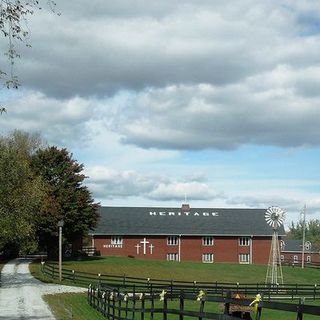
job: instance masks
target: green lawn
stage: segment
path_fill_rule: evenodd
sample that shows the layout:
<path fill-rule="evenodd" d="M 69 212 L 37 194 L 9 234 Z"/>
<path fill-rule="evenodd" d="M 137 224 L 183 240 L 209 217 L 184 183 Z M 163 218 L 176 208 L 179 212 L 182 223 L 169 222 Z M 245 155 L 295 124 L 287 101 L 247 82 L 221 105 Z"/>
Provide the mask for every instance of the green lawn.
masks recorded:
<path fill-rule="evenodd" d="M 81 320 L 93 319 L 97 320 L 104 319 L 98 312 L 88 305 L 85 294 L 58 294 L 56 295 L 46 295 L 44 298 L 49 304 L 57 319 L 62 320 L 66 320 L 70 319 Z M 269 319 L 286 320 L 291 320 L 297 318 L 295 313 L 277 311 L 264 309 L 262 313 L 262 319 L 271 320 Z M 208 312 L 219 313 L 223 313 L 223 305 L 216 303 L 206 303 L 204 311 Z M 185 301 L 185 310 L 192 311 L 199 311 L 200 303 L 196 301 Z M 168 301 L 168 309 L 179 309 L 179 301 Z M 320 317 L 304 315 L 304 320 L 316 320 Z M 177 315 L 169 315 L 168 320 L 177 320 L 179 319 Z M 157 300 L 154 307 L 161 307 L 162 303 Z M 162 314 L 156 314 L 154 319 L 162 319 Z M 135 319 L 141 319 L 140 313 L 135 313 Z M 150 302 L 146 302 L 145 308 L 150 308 Z M 146 314 L 144 319 L 149 319 L 151 315 Z M 133 313 L 129 312 L 127 317 L 130 319 Z M 185 317 L 186 320 L 196 319 L 198 318 Z M 136 307 L 140 308 L 140 303 L 137 301 Z M 124 311 L 121 316 L 125 316 Z M 130 303 L 128 307 L 132 306 Z"/>
<path fill-rule="evenodd" d="M 207 264 L 193 262 L 176 262 L 158 261 L 142 260 L 120 257 L 107 257 L 105 258 L 96 258 L 79 261 L 72 260 L 63 262 L 63 268 L 76 270 L 82 272 L 88 272 L 96 274 L 124 275 L 128 276 L 155 279 L 169 279 L 191 281 L 219 282 L 260 283 L 264 283 L 267 268 L 266 266 L 256 265 L 246 265 L 219 263 Z M 320 275 L 320 269 L 283 267 L 284 282 L 289 284 L 296 283 L 312 284 L 319 283 Z M 37 268 L 33 265 L 30 269 L 37 274 Z"/>
<path fill-rule="evenodd" d="M 96 258 L 92 259 L 88 258 L 83 261 L 64 261 L 63 268 L 71 269 L 84 272 L 108 274 L 133 276 L 145 278 L 185 280 L 190 281 L 207 281 L 251 283 L 264 282 L 266 270 L 266 266 L 245 265 L 216 263 L 214 264 L 206 264 L 191 262 L 182 262 L 150 261 L 119 257 L 108 257 L 106 258 Z M 71 315 L 76 319 L 82 320 L 89 319 L 104 319 L 101 315 L 87 304 L 86 298 L 86 294 L 57 294 L 44 297 L 56 315 L 57 319 L 71 319 Z M 320 278 L 320 270 L 285 267 L 283 269 L 285 283 L 300 283 L 313 284 L 318 282 Z M 288 320 L 296 318 L 296 314 L 287 312 L 276 311 L 264 309 L 262 313 L 262 319 L 267 319 Z M 49 281 L 51 280 L 40 274 L 40 264 L 31 264 L 30 268 L 33 274 L 43 280 Z M 205 309 L 209 312 L 221 313 L 221 305 L 213 303 L 209 303 Z M 198 310 L 199 306 L 198 302 L 188 301 L 186 304 L 186 310 Z M 178 309 L 178 301 L 169 302 L 169 308 Z M 317 317 L 304 315 L 304 319 L 309 320 L 320 319 Z M 171 315 L 167 319 L 172 320 L 178 319 L 178 316 Z M 314 304 L 319 305 L 319 302 L 308 302 L 305 304 Z M 155 315 L 155 319 L 160 319 L 162 315 Z M 136 319 L 140 319 L 140 314 L 136 314 Z M 145 319 L 149 318 L 148 314 Z"/>
<path fill-rule="evenodd" d="M 88 305 L 85 294 L 78 294 L 70 293 L 66 294 L 62 294 L 48 295 L 44 296 L 44 300 L 48 303 L 56 318 L 60 320 L 67 320 L 71 319 L 76 320 L 86 320 L 90 319 L 101 320 L 106 319 L 94 309 Z"/>

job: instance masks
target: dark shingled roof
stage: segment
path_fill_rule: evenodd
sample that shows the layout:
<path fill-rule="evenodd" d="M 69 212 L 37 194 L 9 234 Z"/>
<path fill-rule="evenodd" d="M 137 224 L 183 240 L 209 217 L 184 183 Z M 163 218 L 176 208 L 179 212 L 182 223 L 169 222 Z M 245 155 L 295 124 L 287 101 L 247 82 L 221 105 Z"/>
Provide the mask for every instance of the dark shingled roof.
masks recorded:
<path fill-rule="evenodd" d="M 98 235 L 208 235 L 263 236 L 268 236 L 272 235 L 272 229 L 266 222 L 264 217 L 266 209 L 245 209 L 213 208 L 190 208 L 188 216 L 186 213 L 181 212 L 181 208 L 128 207 L 100 207 L 100 219 L 96 228 L 91 234 Z M 279 235 L 284 235 L 285 233 L 283 226 L 279 227 Z M 157 215 L 150 215 L 150 212 L 155 213 Z"/>
<path fill-rule="evenodd" d="M 302 252 L 302 240 L 286 240 L 284 241 L 285 245 L 281 251 L 284 252 Z M 311 252 L 311 250 L 312 246 L 308 251 L 306 247 L 305 249 L 305 252 Z"/>

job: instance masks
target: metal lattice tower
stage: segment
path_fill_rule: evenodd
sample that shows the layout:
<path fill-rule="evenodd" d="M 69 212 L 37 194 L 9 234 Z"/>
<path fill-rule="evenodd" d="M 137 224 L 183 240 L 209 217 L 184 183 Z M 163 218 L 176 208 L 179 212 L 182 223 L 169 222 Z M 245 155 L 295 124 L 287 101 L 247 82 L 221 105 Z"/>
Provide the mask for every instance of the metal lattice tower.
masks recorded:
<path fill-rule="evenodd" d="M 266 210 L 265 217 L 266 221 L 273 229 L 273 233 L 270 251 L 268 266 L 265 283 L 273 285 L 283 284 L 283 275 L 282 271 L 280 253 L 280 249 L 278 235 L 278 228 L 283 224 L 285 213 L 281 208 L 277 207 L 271 207 Z"/>

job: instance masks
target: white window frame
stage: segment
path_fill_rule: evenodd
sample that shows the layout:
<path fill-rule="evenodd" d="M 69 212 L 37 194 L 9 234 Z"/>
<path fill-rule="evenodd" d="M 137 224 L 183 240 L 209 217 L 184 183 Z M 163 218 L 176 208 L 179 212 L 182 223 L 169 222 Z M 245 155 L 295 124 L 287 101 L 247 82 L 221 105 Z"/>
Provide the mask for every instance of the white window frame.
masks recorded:
<path fill-rule="evenodd" d="M 202 256 L 202 262 L 205 263 L 213 263 L 214 261 L 214 254 L 212 253 L 203 253 Z"/>
<path fill-rule="evenodd" d="M 205 246 L 213 246 L 214 244 L 214 238 L 211 236 L 206 236 L 202 237 L 202 245 Z"/>
<path fill-rule="evenodd" d="M 239 246 L 250 246 L 250 237 L 240 237 L 239 240 Z"/>
<path fill-rule="evenodd" d="M 296 262 L 298 262 L 298 256 L 296 255 L 293 256 L 293 261 Z"/>
<path fill-rule="evenodd" d="M 280 260 L 283 261 L 284 261 L 284 255 L 280 255 Z"/>
<path fill-rule="evenodd" d="M 178 245 L 179 239 L 178 241 L 178 236 L 168 236 L 167 239 L 167 245 L 171 246 Z"/>
<path fill-rule="evenodd" d="M 112 236 L 111 239 L 111 245 L 123 245 L 123 237 L 121 236 Z"/>
<path fill-rule="evenodd" d="M 311 262 L 311 256 L 309 254 L 306 259 L 307 262 Z"/>
<path fill-rule="evenodd" d="M 250 254 L 248 253 L 240 253 L 239 256 L 239 263 L 242 264 L 250 264 Z"/>
<path fill-rule="evenodd" d="M 178 253 L 167 253 L 167 261 L 178 261 Z"/>

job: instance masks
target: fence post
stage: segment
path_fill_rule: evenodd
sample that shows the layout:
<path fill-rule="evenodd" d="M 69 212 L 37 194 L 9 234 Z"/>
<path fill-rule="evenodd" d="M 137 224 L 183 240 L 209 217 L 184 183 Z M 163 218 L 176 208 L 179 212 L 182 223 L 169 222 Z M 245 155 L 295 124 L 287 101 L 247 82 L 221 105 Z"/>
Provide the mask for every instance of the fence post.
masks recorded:
<path fill-rule="evenodd" d="M 145 308 L 145 298 L 144 294 L 142 294 L 141 301 L 141 320 L 144 320 Z"/>
<path fill-rule="evenodd" d="M 103 313 L 104 317 L 106 317 L 107 305 L 107 295 L 108 295 L 107 291 L 104 291 L 104 298 Z"/>
<path fill-rule="evenodd" d="M 117 293 L 118 307 L 118 319 L 120 319 L 121 315 L 121 299 L 120 292 Z"/>
<path fill-rule="evenodd" d="M 124 273 L 123 278 L 123 286 L 127 285 L 126 284 L 126 275 Z"/>
<path fill-rule="evenodd" d="M 72 270 L 73 278 L 73 282 L 75 282 L 75 270 Z"/>
<path fill-rule="evenodd" d="M 260 302 L 257 307 L 256 318 L 256 320 L 260 320 L 261 318 L 262 310 L 262 306 L 261 308 Z"/>
<path fill-rule="evenodd" d="M 111 296 L 111 291 L 108 291 L 107 302 L 107 318 L 109 319 L 110 315 L 110 311 L 111 305 L 110 307 L 111 303 L 111 299 L 110 294 Z"/>
<path fill-rule="evenodd" d="M 154 295 L 152 291 L 152 285 L 151 288 L 151 306 L 150 315 L 150 319 L 153 320 L 154 318 Z"/>
<path fill-rule="evenodd" d="M 303 320 L 303 300 L 305 299 L 301 298 L 299 300 L 299 305 L 297 307 L 297 320 Z"/>
<path fill-rule="evenodd" d="M 226 301 L 225 303 L 224 314 L 229 315 L 230 311 L 230 304 L 229 300 L 228 302 Z M 230 289 L 227 293 L 225 301 L 226 300 L 232 299 L 231 298 L 231 292 Z"/>
<path fill-rule="evenodd" d="M 54 265 L 52 265 L 52 279 L 54 279 Z"/>
<path fill-rule="evenodd" d="M 317 284 L 314 284 L 314 300 L 316 300 L 316 294 Z"/>
<path fill-rule="evenodd" d="M 173 300 L 173 296 L 172 298 L 173 292 L 173 280 L 171 280 L 170 287 L 171 301 Z"/>
<path fill-rule="evenodd" d="M 167 298 L 165 294 L 163 302 L 163 320 L 167 320 Z"/>
<path fill-rule="evenodd" d="M 113 290 L 112 293 L 112 319 L 115 319 L 115 290 Z"/>
<path fill-rule="evenodd" d="M 205 300 L 201 300 L 200 304 L 199 317 L 199 318 L 197 319 L 202 320 L 204 308 Z"/>
<path fill-rule="evenodd" d="M 182 290 L 180 293 L 179 301 L 180 299 L 179 310 L 179 320 L 183 320 L 184 318 L 184 313 L 183 315 L 184 309 L 184 293 Z"/>

